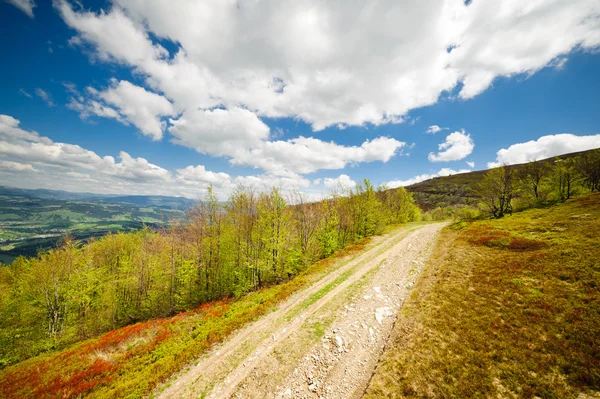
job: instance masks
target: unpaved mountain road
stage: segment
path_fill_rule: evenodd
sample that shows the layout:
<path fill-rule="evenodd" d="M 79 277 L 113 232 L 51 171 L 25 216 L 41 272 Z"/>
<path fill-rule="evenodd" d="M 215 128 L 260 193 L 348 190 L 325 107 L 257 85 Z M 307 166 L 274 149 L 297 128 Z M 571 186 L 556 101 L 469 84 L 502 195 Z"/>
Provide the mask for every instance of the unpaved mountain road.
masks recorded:
<path fill-rule="evenodd" d="M 375 238 L 365 251 L 349 259 L 339 259 L 342 265 L 310 286 L 296 293 L 272 312 L 244 328 L 164 385 L 154 396 L 161 398 L 343 398 L 361 397 L 377 364 L 403 302 L 428 257 L 439 232 L 445 224 L 437 223 L 400 228 L 387 235 Z"/>

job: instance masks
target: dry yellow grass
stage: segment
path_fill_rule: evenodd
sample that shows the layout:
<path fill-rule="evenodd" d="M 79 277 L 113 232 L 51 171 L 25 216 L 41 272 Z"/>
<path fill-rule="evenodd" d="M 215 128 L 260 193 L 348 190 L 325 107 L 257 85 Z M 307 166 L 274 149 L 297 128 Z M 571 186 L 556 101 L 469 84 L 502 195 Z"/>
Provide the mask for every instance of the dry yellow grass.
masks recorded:
<path fill-rule="evenodd" d="M 443 232 L 433 257 L 400 314 L 391 339 L 367 391 L 366 397 L 431 398 L 575 398 L 582 392 L 592 394 L 600 388 L 600 193 L 579 198 L 555 207 L 526 211 L 501 220 L 457 224 Z"/>

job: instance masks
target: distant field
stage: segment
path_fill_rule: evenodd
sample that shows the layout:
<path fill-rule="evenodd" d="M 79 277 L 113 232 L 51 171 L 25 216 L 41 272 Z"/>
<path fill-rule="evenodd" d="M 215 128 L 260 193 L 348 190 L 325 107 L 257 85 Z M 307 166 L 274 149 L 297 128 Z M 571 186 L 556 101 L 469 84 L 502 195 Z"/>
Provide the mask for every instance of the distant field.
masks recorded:
<path fill-rule="evenodd" d="M 564 204 L 542 209 L 529 210 L 500 220 L 456 224 L 443 232 L 435 253 L 401 312 L 390 341 L 368 389 L 367 398 L 391 397 L 402 398 L 502 397 L 512 398 L 576 398 L 582 392 L 595 395 L 600 389 L 600 239 L 600 193 L 569 200 Z"/>
<path fill-rule="evenodd" d="M 51 248 L 68 232 L 74 239 L 85 241 L 92 237 L 98 237 L 111 232 L 135 230 L 144 226 L 155 227 L 161 226 L 173 219 L 181 218 L 184 214 L 183 210 L 171 209 L 158 202 L 155 206 L 140 207 L 134 203 L 118 202 L 102 200 L 72 201 L 62 199 L 42 198 L 14 195 L 0 195 L 0 262 L 7 264 L 12 262 L 17 256 L 35 256 L 38 251 Z M 137 202 L 142 202 L 136 197 Z"/>

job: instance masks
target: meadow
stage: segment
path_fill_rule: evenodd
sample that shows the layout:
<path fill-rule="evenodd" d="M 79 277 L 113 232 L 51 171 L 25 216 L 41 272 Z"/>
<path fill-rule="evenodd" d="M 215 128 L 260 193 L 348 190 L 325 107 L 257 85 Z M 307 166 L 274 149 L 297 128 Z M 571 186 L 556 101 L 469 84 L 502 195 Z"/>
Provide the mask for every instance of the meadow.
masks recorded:
<path fill-rule="evenodd" d="M 391 397 L 400 398 L 452 398 L 456 397 L 557 398 L 577 397 L 580 392 L 598 392 L 600 386 L 600 193 L 570 199 L 563 204 L 521 212 L 501 219 L 456 223 L 442 233 L 440 242 L 413 293 L 402 309 L 386 351 L 367 391 L 367 398 Z"/>

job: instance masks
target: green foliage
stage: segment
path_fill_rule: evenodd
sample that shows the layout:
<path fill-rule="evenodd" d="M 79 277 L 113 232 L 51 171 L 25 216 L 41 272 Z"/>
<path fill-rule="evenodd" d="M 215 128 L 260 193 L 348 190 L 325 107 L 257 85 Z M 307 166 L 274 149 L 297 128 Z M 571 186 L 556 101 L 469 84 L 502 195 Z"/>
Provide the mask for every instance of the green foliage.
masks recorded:
<path fill-rule="evenodd" d="M 314 264 L 290 281 L 253 292 L 236 300 L 228 299 L 210 302 L 172 317 L 146 321 L 127 326 L 72 346 L 67 350 L 33 358 L 0 371 L 0 398 L 25 398 L 84 397 L 103 398 L 126 397 L 136 398 L 148 396 L 160 384 L 175 372 L 191 362 L 237 329 L 267 312 L 299 289 L 319 280 L 333 267 L 341 267 L 346 260 L 332 264 L 333 259 L 328 258 Z M 341 258 L 363 249 L 368 240 L 357 243 L 337 252 L 335 256 Z"/>
<path fill-rule="evenodd" d="M 491 214 L 496 218 L 501 218 L 508 213 L 512 214 L 513 208 L 513 198 L 517 196 L 517 191 L 515 174 L 515 170 L 506 166 L 492 169 L 485 174 L 482 180 L 478 185 L 478 189 L 481 199 L 488 208 Z"/>
<path fill-rule="evenodd" d="M 328 257 L 334 253 L 338 248 L 338 228 L 339 224 L 336 210 L 334 207 L 330 207 L 327 201 L 323 201 L 322 208 L 323 219 L 322 227 L 319 232 L 318 239 L 320 249 L 322 257 Z"/>
<path fill-rule="evenodd" d="M 117 328 L 150 319 L 170 316 L 191 309 L 203 303 L 224 298 L 236 297 L 290 280 L 315 262 L 364 237 L 380 233 L 388 222 L 399 223 L 418 219 L 418 211 L 410 194 L 400 188 L 383 202 L 369 180 L 344 196 L 318 203 L 309 203 L 298 196 L 290 207 L 277 189 L 260 194 L 239 187 L 225 204 L 219 202 L 211 187 L 204 198 L 189 211 L 186 222 L 174 223 L 167 229 L 157 231 L 146 228 L 136 232 L 111 234 L 81 246 L 68 238 L 57 248 L 29 259 L 20 258 L 11 265 L 0 269 L 0 368 L 46 351 L 63 348 L 72 343 L 87 339 Z"/>
<path fill-rule="evenodd" d="M 575 163 L 575 167 L 580 176 L 581 176 L 583 185 L 588 188 L 590 192 L 600 191 L 600 149 L 595 149 L 595 150 L 583 153 L 578 157 Z"/>

